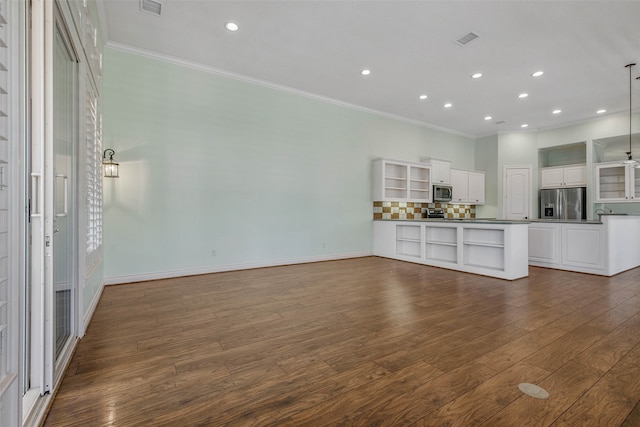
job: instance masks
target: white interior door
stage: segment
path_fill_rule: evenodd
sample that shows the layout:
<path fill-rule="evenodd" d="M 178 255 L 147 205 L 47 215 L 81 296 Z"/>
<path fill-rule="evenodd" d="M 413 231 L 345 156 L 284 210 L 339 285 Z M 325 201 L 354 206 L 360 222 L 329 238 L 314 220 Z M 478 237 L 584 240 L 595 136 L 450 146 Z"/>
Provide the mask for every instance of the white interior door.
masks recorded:
<path fill-rule="evenodd" d="M 531 219 L 530 205 L 531 195 L 531 172 L 532 170 L 530 166 L 505 166 L 503 178 L 503 213 L 505 219 L 518 220 Z"/>

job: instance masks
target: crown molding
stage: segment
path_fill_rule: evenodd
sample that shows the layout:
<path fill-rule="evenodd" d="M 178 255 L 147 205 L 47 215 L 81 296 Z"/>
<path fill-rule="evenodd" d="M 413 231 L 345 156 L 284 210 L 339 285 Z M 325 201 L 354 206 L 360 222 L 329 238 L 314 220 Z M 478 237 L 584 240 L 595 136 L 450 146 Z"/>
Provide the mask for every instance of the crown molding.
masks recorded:
<path fill-rule="evenodd" d="M 231 72 L 175 57 L 170 56 L 128 45 L 111 41 L 109 41 L 105 47 L 115 50 L 148 58 L 199 71 L 237 80 L 312 99 L 355 110 L 368 113 L 403 122 L 472 139 L 477 136 L 434 125 L 429 123 L 411 119 L 353 104 L 316 94 L 240 74 Z"/>

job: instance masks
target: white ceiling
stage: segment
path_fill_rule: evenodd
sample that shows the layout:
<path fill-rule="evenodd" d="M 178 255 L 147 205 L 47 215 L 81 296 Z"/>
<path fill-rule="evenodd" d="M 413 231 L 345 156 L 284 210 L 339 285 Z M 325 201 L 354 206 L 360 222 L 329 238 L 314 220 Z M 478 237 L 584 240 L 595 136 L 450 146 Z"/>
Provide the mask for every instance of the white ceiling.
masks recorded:
<path fill-rule="evenodd" d="M 640 1 L 326 1 L 219 1 L 163 0 L 161 18 L 140 10 L 139 0 L 103 0 L 109 42 L 120 44 L 196 63 L 219 70 L 473 136 L 482 136 L 504 131 L 521 130 L 521 124 L 528 123 L 528 130 L 547 129 L 594 118 L 598 109 L 605 108 L 608 114 L 629 110 L 629 87 L 627 63 L 637 62 L 633 75 L 634 109 L 640 103 L 640 51 Z M 462 48 L 452 42 L 470 31 L 480 36 Z M 238 32 L 229 32 L 223 26 L 229 20 L 241 26 Z M 371 68 L 370 76 L 359 75 L 362 68 Z M 533 78 L 531 72 L 544 70 L 543 77 Z M 474 72 L 484 73 L 480 79 L 470 79 Z M 454 104 L 449 110 L 442 107 L 445 101 Z M 517 98 L 522 91 L 530 95 L 524 99 Z M 428 94 L 427 100 L 420 101 L 418 95 Z M 562 113 L 553 115 L 553 109 L 561 109 Z M 494 118 L 485 122 L 487 114 Z"/>

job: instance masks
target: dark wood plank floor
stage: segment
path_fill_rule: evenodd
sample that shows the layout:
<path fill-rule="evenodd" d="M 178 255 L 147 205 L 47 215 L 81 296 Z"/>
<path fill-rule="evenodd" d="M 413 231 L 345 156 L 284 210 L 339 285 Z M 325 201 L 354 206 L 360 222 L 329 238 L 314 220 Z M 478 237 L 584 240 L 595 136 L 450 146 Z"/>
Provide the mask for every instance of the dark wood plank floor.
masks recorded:
<path fill-rule="evenodd" d="M 107 287 L 85 337 L 80 342 L 44 425 L 51 426 L 227 425 L 288 426 L 377 425 L 404 426 L 639 426 L 640 414 L 640 268 L 610 278 L 531 267 L 529 277 L 511 282 L 369 256 L 365 258 L 215 274 Z M 517 385 L 523 382 L 539 384 L 551 394 L 545 401 L 522 394 Z"/>

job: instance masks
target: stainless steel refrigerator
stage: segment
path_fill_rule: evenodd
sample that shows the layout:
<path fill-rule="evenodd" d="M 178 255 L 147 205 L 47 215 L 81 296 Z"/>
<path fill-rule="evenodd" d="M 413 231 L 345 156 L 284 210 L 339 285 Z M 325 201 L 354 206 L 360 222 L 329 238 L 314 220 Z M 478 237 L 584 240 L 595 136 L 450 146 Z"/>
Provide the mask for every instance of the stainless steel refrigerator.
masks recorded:
<path fill-rule="evenodd" d="M 539 198 L 540 202 L 540 219 L 560 219 L 575 220 L 586 219 L 586 187 L 577 187 L 575 188 L 545 189 L 540 190 Z"/>

